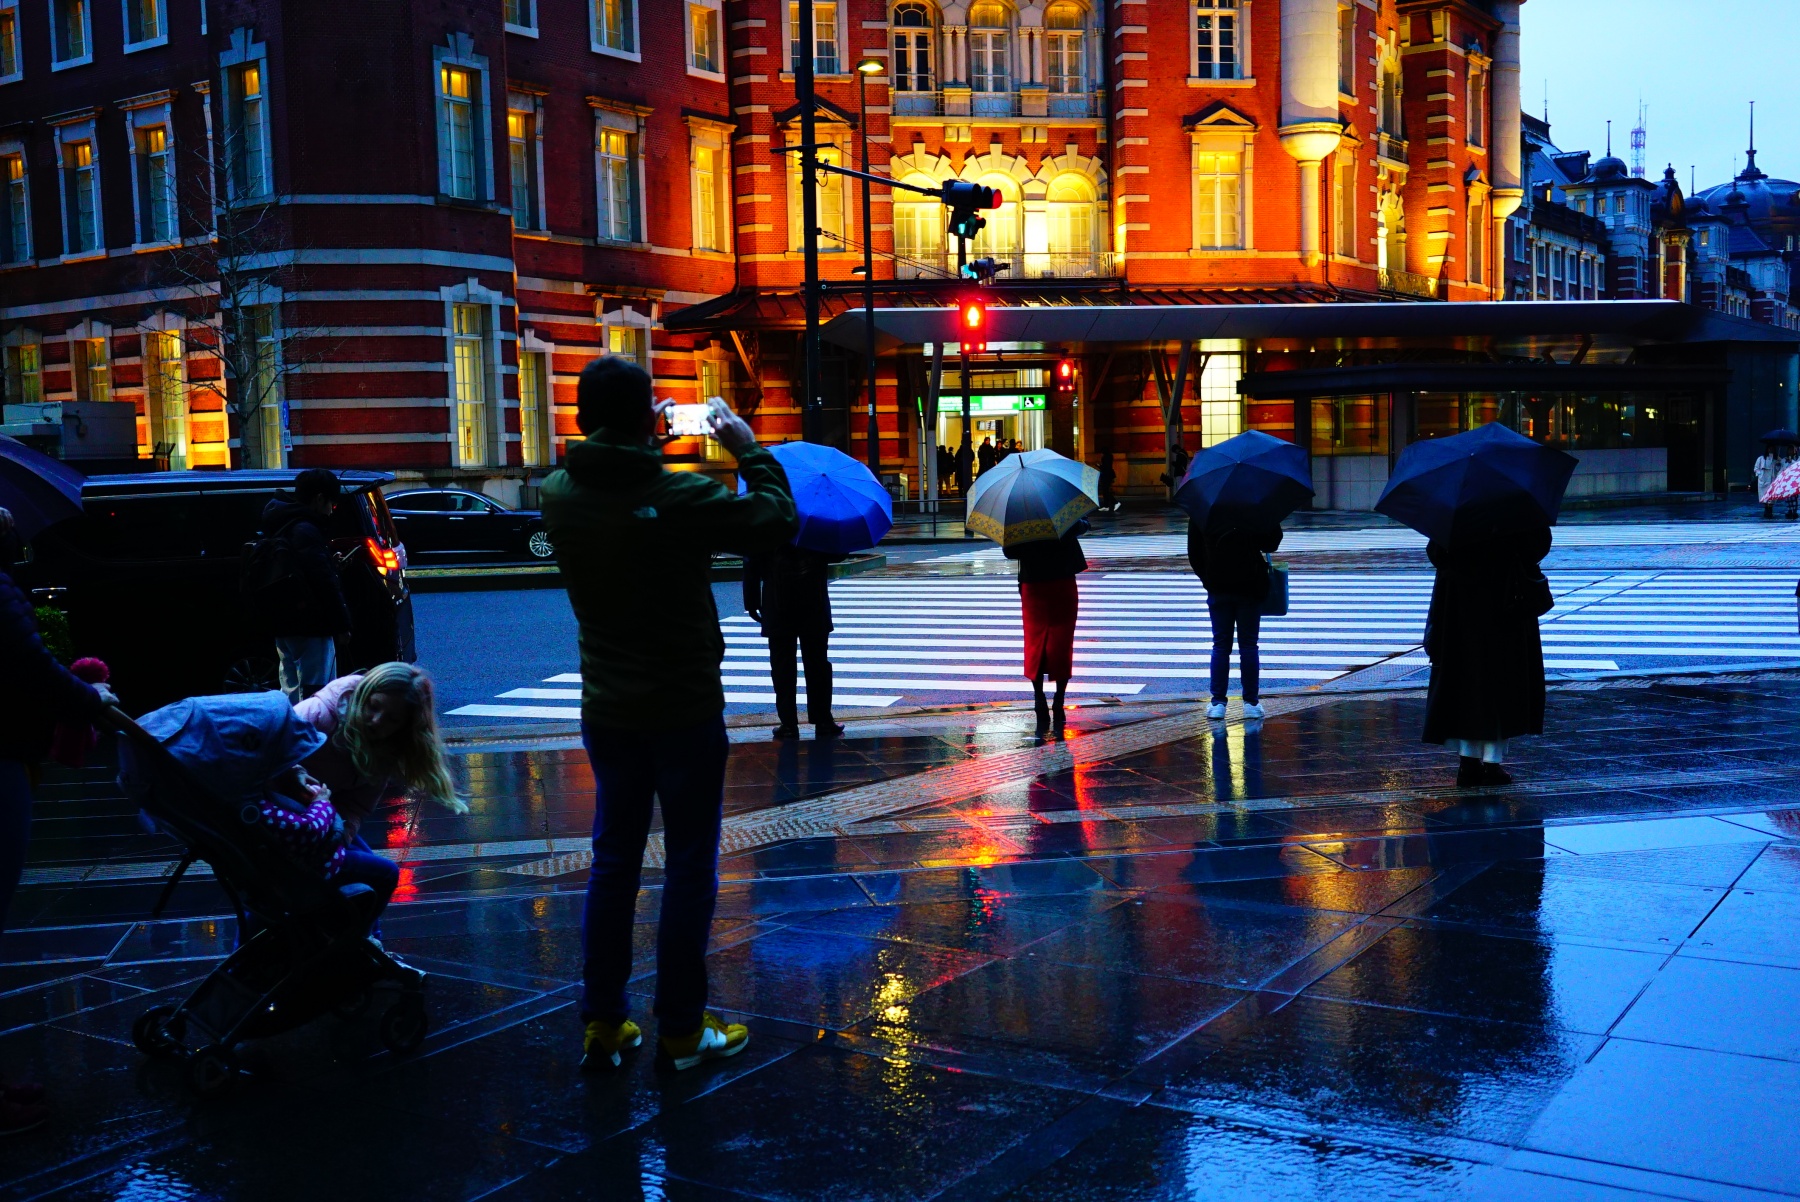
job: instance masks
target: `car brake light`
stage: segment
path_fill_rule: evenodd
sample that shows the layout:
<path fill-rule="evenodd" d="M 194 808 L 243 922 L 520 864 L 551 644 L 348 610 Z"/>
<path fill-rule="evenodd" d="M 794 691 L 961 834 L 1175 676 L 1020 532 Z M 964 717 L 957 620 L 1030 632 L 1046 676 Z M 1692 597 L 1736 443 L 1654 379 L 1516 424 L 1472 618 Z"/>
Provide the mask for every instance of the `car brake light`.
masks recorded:
<path fill-rule="evenodd" d="M 365 542 L 377 571 L 383 576 L 400 569 L 401 565 L 399 554 L 396 550 L 384 547 L 374 538 L 367 538 Z"/>

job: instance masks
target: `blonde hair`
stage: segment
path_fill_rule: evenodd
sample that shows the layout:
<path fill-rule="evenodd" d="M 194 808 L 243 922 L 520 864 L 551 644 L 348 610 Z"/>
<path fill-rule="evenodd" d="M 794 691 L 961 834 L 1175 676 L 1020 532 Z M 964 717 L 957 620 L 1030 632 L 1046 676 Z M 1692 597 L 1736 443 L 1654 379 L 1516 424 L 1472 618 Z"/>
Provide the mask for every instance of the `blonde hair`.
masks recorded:
<path fill-rule="evenodd" d="M 406 662 L 388 662 L 369 669 L 344 703 L 337 733 L 358 771 L 370 779 L 388 778 L 401 782 L 408 796 L 433 802 L 459 814 L 468 813 L 468 804 L 457 795 L 445 763 L 445 750 L 437 727 L 432 679 L 424 670 Z M 367 702 L 378 693 L 404 702 L 410 712 L 404 725 L 388 738 L 376 740 L 368 733 Z"/>

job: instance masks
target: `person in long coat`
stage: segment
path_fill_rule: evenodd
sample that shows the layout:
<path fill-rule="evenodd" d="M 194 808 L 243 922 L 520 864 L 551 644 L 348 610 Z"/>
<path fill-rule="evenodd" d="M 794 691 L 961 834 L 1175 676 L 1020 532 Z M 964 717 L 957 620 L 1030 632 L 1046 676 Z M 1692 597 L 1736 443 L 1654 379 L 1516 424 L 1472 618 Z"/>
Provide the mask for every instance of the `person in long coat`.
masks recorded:
<path fill-rule="evenodd" d="M 829 565 L 842 558 L 788 544 L 769 554 L 745 557 L 743 591 L 746 612 L 760 624 L 769 644 L 770 667 L 779 724 L 773 733 L 775 739 L 799 738 L 796 645 L 805 670 L 809 720 L 814 726 L 815 738 L 828 739 L 843 735 L 844 729 L 832 716 L 832 668 L 829 657 L 829 636 L 833 628 L 829 594 Z"/>
<path fill-rule="evenodd" d="M 1222 720 L 1227 714 L 1230 659 L 1235 634 L 1238 648 L 1244 717 L 1261 719 L 1259 638 L 1262 607 L 1271 586 L 1270 568 L 1266 555 L 1278 549 L 1283 536 L 1279 525 L 1252 521 L 1219 510 L 1204 523 L 1190 519 L 1188 539 L 1189 565 L 1205 587 L 1212 638 L 1208 719 Z"/>
<path fill-rule="evenodd" d="M 1024 634 L 1023 671 L 1033 686 L 1039 738 L 1052 730 L 1060 738 L 1065 728 L 1065 693 L 1073 672 L 1073 639 L 1079 611 L 1079 593 L 1076 577 L 1088 567 L 1079 539 L 1091 526 L 1084 518 L 1059 539 L 1030 542 L 1007 547 L 1003 554 L 1019 563 L 1018 576 Z M 1046 698 L 1045 679 L 1055 681 L 1054 706 Z"/>
<path fill-rule="evenodd" d="M 1765 443 L 1763 454 L 1756 459 L 1753 465 L 1753 474 L 1757 484 L 1757 496 L 1763 505 L 1763 515 L 1766 520 L 1774 517 L 1773 501 L 1768 498 L 1768 492 L 1775 479 L 1785 465 L 1782 449 L 1773 443 Z"/>
<path fill-rule="evenodd" d="M 1427 553 L 1437 570 L 1423 643 L 1432 663 L 1423 738 L 1426 743 L 1456 746 L 1460 757 L 1457 784 L 1465 786 L 1509 783 L 1510 777 L 1502 767 L 1509 739 L 1542 733 L 1545 707 L 1545 678 L 1538 619 L 1554 605 L 1539 563 L 1552 546 L 1549 528 L 1428 543 Z"/>

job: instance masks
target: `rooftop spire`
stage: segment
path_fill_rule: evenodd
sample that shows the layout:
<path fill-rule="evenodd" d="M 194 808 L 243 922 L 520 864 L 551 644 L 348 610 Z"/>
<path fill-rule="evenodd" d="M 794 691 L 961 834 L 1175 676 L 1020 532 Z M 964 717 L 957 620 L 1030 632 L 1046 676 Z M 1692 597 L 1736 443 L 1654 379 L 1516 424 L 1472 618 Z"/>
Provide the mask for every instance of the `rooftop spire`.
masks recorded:
<path fill-rule="evenodd" d="M 1750 142 L 1747 154 L 1747 164 L 1744 170 L 1739 176 L 1739 180 L 1752 180 L 1765 178 L 1765 173 L 1761 172 L 1756 163 L 1755 128 L 1755 106 L 1756 102 L 1753 100 L 1749 102 L 1750 114 L 1749 122 L 1750 130 Z"/>

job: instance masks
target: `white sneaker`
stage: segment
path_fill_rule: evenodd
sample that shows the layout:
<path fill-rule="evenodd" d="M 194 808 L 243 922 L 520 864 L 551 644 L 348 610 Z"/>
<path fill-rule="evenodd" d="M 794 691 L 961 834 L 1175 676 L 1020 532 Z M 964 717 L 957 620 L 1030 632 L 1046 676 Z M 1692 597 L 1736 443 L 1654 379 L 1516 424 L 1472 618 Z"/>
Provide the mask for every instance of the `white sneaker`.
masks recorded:
<path fill-rule="evenodd" d="M 1243 715 L 1246 720 L 1259 720 L 1264 718 L 1266 714 L 1264 707 L 1259 703 L 1246 703 L 1243 707 Z"/>
<path fill-rule="evenodd" d="M 1206 717 L 1211 720 L 1223 720 L 1226 716 L 1227 708 L 1225 703 L 1219 702 L 1214 702 L 1207 707 Z"/>

